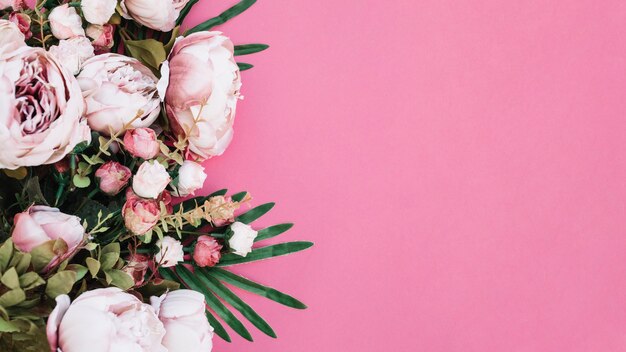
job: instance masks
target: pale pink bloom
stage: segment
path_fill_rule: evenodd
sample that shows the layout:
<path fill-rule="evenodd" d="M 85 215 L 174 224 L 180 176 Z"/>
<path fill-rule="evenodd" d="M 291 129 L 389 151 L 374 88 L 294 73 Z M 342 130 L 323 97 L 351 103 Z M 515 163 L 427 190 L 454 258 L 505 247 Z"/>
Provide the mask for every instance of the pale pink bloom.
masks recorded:
<path fill-rule="evenodd" d="M 144 161 L 138 169 L 133 179 L 132 187 L 134 192 L 140 197 L 156 199 L 167 186 L 171 180 L 171 178 L 165 167 L 157 161 Z"/>
<path fill-rule="evenodd" d="M 122 270 L 131 276 L 134 282 L 135 286 L 143 285 L 146 273 L 149 267 L 150 259 L 149 255 L 134 253 L 127 260 L 127 265 Z"/>
<path fill-rule="evenodd" d="M 14 227 L 11 236 L 16 248 L 24 252 L 29 252 L 38 246 L 52 240 L 62 239 L 68 245 L 68 255 L 74 252 L 83 241 L 85 236 L 85 230 L 81 224 L 81 219 L 75 216 L 62 213 L 59 209 L 41 205 L 38 205 L 29 207 L 26 211 L 16 214 L 14 218 Z"/>
<path fill-rule="evenodd" d="M 81 0 L 81 3 L 80 3 L 83 16 L 89 23 L 98 25 L 102 25 L 108 22 L 115 10 L 117 4 L 117 0 Z"/>
<path fill-rule="evenodd" d="M 49 22 L 52 33 L 57 39 L 67 39 L 78 36 L 86 36 L 82 24 L 82 20 L 75 8 L 71 7 L 67 4 L 63 4 L 53 8 L 48 17 Z"/>
<path fill-rule="evenodd" d="M 31 18 L 27 14 L 19 12 L 12 12 L 9 16 L 9 20 L 17 25 L 19 29 L 24 35 L 26 40 L 32 37 L 32 33 L 30 28 L 31 22 Z"/>
<path fill-rule="evenodd" d="M 52 351 L 73 352 L 169 352 L 162 344 L 165 333 L 164 325 L 159 320 L 153 307 L 143 303 L 136 297 L 117 288 L 112 287 L 88 291 L 81 294 L 72 304 L 68 295 L 61 295 L 56 298 L 57 305 L 49 317 L 47 324 L 47 337 Z"/>
<path fill-rule="evenodd" d="M 152 199 L 147 199 L 139 197 L 133 193 L 132 189 L 128 188 L 126 192 L 126 201 L 122 209 L 122 214 L 126 228 L 137 235 L 142 235 L 146 233 L 156 226 L 160 218 L 161 211 L 158 200 Z"/>
<path fill-rule="evenodd" d="M 182 10 L 189 0 L 121 0 L 120 4 L 123 16 L 128 19 L 132 18 L 139 23 L 149 28 L 165 32 L 171 31 L 174 27 L 181 10 Z"/>
<path fill-rule="evenodd" d="M 92 140 L 90 130 L 82 117 L 84 110 L 84 102 L 77 80 L 59 62 L 55 57 L 41 48 L 24 47 L 8 56 L 6 54 L 0 62 L 0 168 L 15 169 L 21 166 L 36 166 L 44 164 L 52 164 L 60 160 L 71 151 L 79 142 Z M 4 38 L 4 33 L 0 33 L 0 47 Z"/>
<path fill-rule="evenodd" d="M 176 189 L 176 196 L 183 197 L 195 193 L 195 191 L 203 187 L 207 175 L 204 171 L 204 167 L 198 163 L 188 160 L 186 160 L 180 168 L 178 174 Z"/>
<path fill-rule="evenodd" d="M 116 195 L 127 185 L 132 175 L 131 169 L 117 162 L 109 161 L 99 167 L 95 173 L 96 178 L 98 178 L 101 191 L 109 195 Z"/>
<path fill-rule="evenodd" d="M 249 225 L 239 222 L 234 222 L 230 227 L 233 233 L 229 240 L 228 239 L 229 246 L 233 253 L 238 255 L 244 257 L 252 251 L 252 247 L 255 239 L 258 233 Z"/>
<path fill-rule="evenodd" d="M 123 141 L 125 149 L 133 156 L 145 159 L 152 159 L 157 156 L 160 150 L 155 131 L 149 128 L 137 128 L 126 131 Z"/>
<path fill-rule="evenodd" d="M 60 63 L 74 75 L 79 73 L 85 61 L 94 56 L 94 49 L 88 38 L 80 36 L 82 37 L 75 37 L 65 40 L 60 40 L 58 45 L 51 46 L 49 52 L 57 58 Z"/>
<path fill-rule="evenodd" d="M 151 71 L 136 59 L 113 53 L 106 54 L 98 55 L 86 61 L 81 72 L 77 77 L 84 96 L 87 107 L 86 117 L 91 128 L 104 134 L 121 132 L 126 124 L 133 120 L 132 127 L 149 127 L 156 119 L 161 111 L 156 89 L 157 79 Z"/>
<path fill-rule="evenodd" d="M 223 246 L 214 238 L 206 235 L 203 235 L 198 237 L 196 245 L 194 250 L 193 257 L 196 264 L 201 267 L 212 267 L 216 265 L 219 261 L 221 257 L 221 250 Z"/>
<path fill-rule="evenodd" d="M 36 0 L 0 0 L 0 10 L 11 8 L 15 11 L 23 10 L 28 9 L 34 9 L 36 4 Z"/>
<path fill-rule="evenodd" d="M 114 26 L 110 24 L 98 25 L 92 25 L 87 26 L 86 32 L 87 36 L 92 39 L 92 43 L 97 52 L 105 52 L 113 46 L 113 42 Z"/>
<path fill-rule="evenodd" d="M 2 53 L 12 54 L 22 47 L 26 47 L 25 40 L 25 36 L 22 32 L 17 24 L 12 21 L 0 19 L 0 55 L 4 54 Z"/>
<path fill-rule="evenodd" d="M 159 248 L 159 252 L 155 256 L 155 260 L 157 264 L 163 267 L 171 267 L 176 265 L 184 260 L 184 253 L 183 246 L 180 241 L 177 240 L 170 236 L 166 236 L 157 242 L 157 247 Z"/>
<path fill-rule="evenodd" d="M 203 295 L 193 290 L 181 289 L 164 294 L 160 297 L 152 297 L 151 302 L 165 328 L 166 333 L 162 344 L 171 352 L 210 352 L 212 348 L 213 329 L 210 325 L 206 317 L 205 312 L 206 307 Z"/>
<path fill-rule="evenodd" d="M 236 105 L 240 95 L 241 80 L 239 70 L 233 55 L 233 42 L 219 32 L 198 32 L 176 41 L 169 55 L 169 60 L 162 65 L 162 77 L 159 83 L 159 94 L 165 98 L 165 104 L 171 127 L 175 135 L 188 137 L 190 154 L 200 161 L 223 153 L 232 139 Z"/>

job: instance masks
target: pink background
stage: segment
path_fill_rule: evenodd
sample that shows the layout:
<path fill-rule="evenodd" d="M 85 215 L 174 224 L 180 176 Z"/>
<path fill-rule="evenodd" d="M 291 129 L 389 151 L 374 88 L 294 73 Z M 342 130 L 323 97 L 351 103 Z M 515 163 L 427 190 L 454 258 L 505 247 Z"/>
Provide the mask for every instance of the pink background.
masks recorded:
<path fill-rule="evenodd" d="M 310 305 L 308 311 L 295 311 L 247 294 L 244 298 L 267 318 L 280 336 L 275 341 L 254 330 L 255 344 L 236 337 L 233 344 L 217 342 L 216 351 L 308 352 L 313 351 L 626 351 L 626 1 L 463 1 L 441 0 L 349 1 L 261 0 L 251 10 L 222 28 L 237 43 L 266 42 L 273 46 L 268 52 L 240 59 L 257 67 L 243 74 L 245 99 L 238 110 L 235 140 L 224 156 L 208 161 L 208 191 L 224 187 L 253 192 L 256 204 L 274 200 L 279 204 L 259 226 L 292 220 L 297 226 L 281 240 L 315 240 L 314 250 L 237 269 L 250 277 L 295 295 Z M 235 1 L 202 0 L 188 24 L 217 13 Z"/>

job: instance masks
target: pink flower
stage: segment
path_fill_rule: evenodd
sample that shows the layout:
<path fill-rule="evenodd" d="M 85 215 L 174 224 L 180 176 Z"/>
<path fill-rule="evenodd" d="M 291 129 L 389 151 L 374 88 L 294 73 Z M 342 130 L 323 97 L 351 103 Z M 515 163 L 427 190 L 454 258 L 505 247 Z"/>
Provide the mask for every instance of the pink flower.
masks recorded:
<path fill-rule="evenodd" d="M 156 161 L 146 161 L 142 163 L 133 179 L 132 186 L 134 192 L 141 197 L 156 199 L 167 186 L 171 180 L 169 174 L 163 165 Z"/>
<path fill-rule="evenodd" d="M 180 262 L 184 261 L 184 248 L 180 241 L 177 240 L 170 236 L 166 236 L 157 242 L 157 247 L 159 248 L 159 252 L 155 256 L 155 260 L 157 264 L 163 267 L 169 267 L 176 266 Z"/>
<path fill-rule="evenodd" d="M 11 21 L 0 19 L 0 55 L 4 54 L 2 53 L 12 54 L 20 48 L 26 46 L 25 41 L 25 37 L 18 26 L 18 25 Z M 0 85 L 1 88 L 1 82 Z"/>
<path fill-rule="evenodd" d="M 121 0 L 120 5 L 123 12 L 123 16 L 128 19 L 132 18 L 139 23 L 150 28 L 165 32 L 171 31 L 174 27 L 181 10 L 186 5 L 189 0 Z"/>
<path fill-rule="evenodd" d="M 169 60 L 162 64 L 162 78 L 159 84 L 159 94 L 165 98 L 165 105 L 172 129 L 176 136 L 188 136 L 190 153 L 200 161 L 223 153 L 232 139 L 236 106 L 241 85 L 239 70 L 233 56 L 233 43 L 219 32 L 198 32 L 176 41 L 169 55 Z"/>
<path fill-rule="evenodd" d="M 136 59 L 113 53 L 108 53 L 93 57 L 85 62 L 81 73 L 77 76 L 87 107 L 86 117 L 91 128 L 105 134 L 121 132 L 126 125 L 130 124 L 134 127 L 148 127 L 156 120 L 161 110 L 156 88 L 157 79 L 151 71 Z"/>
<path fill-rule="evenodd" d="M 34 9 L 36 4 L 36 0 L 0 0 L 0 10 L 11 8 L 15 11 L 23 10 L 28 9 Z"/>
<path fill-rule="evenodd" d="M 27 14 L 18 12 L 12 12 L 9 16 L 9 20 L 17 25 L 19 29 L 24 35 L 26 40 L 32 37 L 32 33 L 30 28 L 31 22 L 31 18 Z"/>
<path fill-rule="evenodd" d="M 204 296 L 196 291 L 182 289 L 167 293 L 159 297 L 152 297 L 151 302 L 165 328 L 166 332 L 163 343 L 169 352 L 210 352 L 212 349 L 213 328 L 209 324 L 205 315 L 205 306 Z"/>
<path fill-rule="evenodd" d="M 90 130 L 82 117 L 84 110 L 84 101 L 77 81 L 58 61 L 53 55 L 40 48 L 24 48 L 0 59 L 0 151 L 0 168 L 15 169 L 21 166 L 35 166 L 45 164 L 52 164 L 60 160 L 71 151 L 79 142 L 91 140 Z M 5 37 L 1 32 L 0 46 Z"/>
<path fill-rule="evenodd" d="M 75 8 L 71 7 L 67 4 L 63 4 L 56 7 L 51 11 L 48 17 L 52 34 L 58 39 L 67 39 L 78 36 L 85 36 L 84 30 L 82 27 L 82 20 Z"/>
<path fill-rule="evenodd" d="M 98 168 L 94 175 L 99 179 L 99 186 L 101 191 L 109 195 L 116 195 L 127 185 L 132 175 L 131 170 L 125 166 L 117 162 L 109 161 Z"/>
<path fill-rule="evenodd" d="M 80 6 L 81 6 L 82 13 L 85 19 L 90 23 L 98 25 L 102 25 L 109 21 L 115 10 L 117 4 L 117 0 L 81 0 Z"/>
<path fill-rule="evenodd" d="M 87 36 L 92 39 L 92 44 L 97 52 L 106 52 L 113 46 L 113 42 L 114 26 L 110 24 L 98 25 L 92 25 L 87 26 L 86 32 Z"/>
<path fill-rule="evenodd" d="M 16 248 L 24 252 L 29 252 L 38 246 L 52 240 L 62 239 L 68 245 L 68 252 L 66 253 L 71 255 L 84 240 L 85 230 L 81 224 L 80 218 L 70 215 L 62 213 L 59 209 L 40 205 L 36 205 L 29 208 L 24 212 L 16 214 L 14 218 L 14 227 L 11 236 Z"/>
<path fill-rule="evenodd" d="M 222 245 L 219 244 L 216 239 L 210 236 L 203 235 L 198 238 L 197 243 L 194 250 L 193 257 L 196 264 L 201 267 L 212 267 L 216 265 L 219 261 L 221 257 L 221 253 Z"/>
<path fill-rule="evenodd" d="M 138 197 L 130 188 L 128 188 L 126 194 L 127 199 L 122 209 L 122 215 L 124 218 L 126 228 L 135 234 L 140 235 L 144 234 L 151 230 L 158 222 L 160 218 L 160 209 L 159 202 L 154 199 L 146 199 Z"/>
<path fill-rule="evenodd" d="M 88 59 L 94 56 L 94 49 L 89 40 L 85 37 L 74 37 L 66 40 L 60 40 L 58 45 L 51 46 L 49 52 L 56 57 L 61 64 L 70 72 L 74 75 L 78 74 L 80 71 L 84 62 Z"/>
<path fill-rule="evenodd" d="M 163 324 L 159 320 L 153 307 L 143 303 L 136 297 L 117 288 L 104 288 L 88 291 L 82 294 L 71 304 L 68 295 L 61 295 L 56 298 L 57 305 L 48 319 L 46 332 L 51 351 L 74 352 L 120 352 L 124 351 L 145 352 L 168 352 L 162 343 L 165 332 Z"/>
<path fill-rule="evenodd" d="M 176 189 L 176 196 L 183 197 L 195 193 L 195 191 L 203 187 L 205 180 L 207 176 L 202 165 L 187 159 L 180 168 L 178 174 Z"/>
<path fill-rule="evenodd" d="M 137 128 L 135 129 L 127 130 L 123 140 L 125 149 L 133 156 L 145 159 L 152 159 L 157 156 L 160 150 L 159 144 L 157 140 L 155 131 L 149 128 Z"/>
<path fill-rule="evenodd" d="M 143 285 L 147 270 L 149 267 L 150 259 L 149 255 L 133 253 L 127 260 L 127 266 L 122 270 L 130 275 L 133 279 L 135 286 Z"/>

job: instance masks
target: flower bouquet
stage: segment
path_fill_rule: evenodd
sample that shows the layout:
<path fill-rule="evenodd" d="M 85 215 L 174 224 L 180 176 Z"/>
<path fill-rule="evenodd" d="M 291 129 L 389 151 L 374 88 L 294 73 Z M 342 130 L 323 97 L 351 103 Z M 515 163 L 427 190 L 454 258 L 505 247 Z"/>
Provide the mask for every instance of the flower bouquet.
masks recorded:
<path fill-rule="evenodd" d="M 268 47 L 262 44 L 234 45 L 228 37 L 211 29 L 248 9 L 256 1 L 243 0 L 221 14 L 185 31 L 179 26 L 198 0 L 0 0 L 0 233 L 0 351 L 122 352 L 127 351 L 211 351 L 213 333 L 230 342 L 228 328 L 252 342 L 251 334 L 233 309 L 264 333 L 275 338 L 274 329 L 230 288 L 246 290 L 299 310 L 306 306 L 292 297 L 229 271 L 228 267 L 309 249 L 311 242 L 290 242 L 258 247 L 255 243 L 280 235 L 291 228 L 292 224 L 279 224 L 256 231 L 250 224 L 274 207 L 273 202 L 251 207 L 252 198 L 246 191 L 229 195 L 224 189 L 205 196 L 195 194 L 202 188 L 206 177 L 202 161 L 222 154 L 232 139 L 236 105 L 240 98 L 241 72 L 253 66 L 235 61 L 236 56 L 256 53 Z"/>

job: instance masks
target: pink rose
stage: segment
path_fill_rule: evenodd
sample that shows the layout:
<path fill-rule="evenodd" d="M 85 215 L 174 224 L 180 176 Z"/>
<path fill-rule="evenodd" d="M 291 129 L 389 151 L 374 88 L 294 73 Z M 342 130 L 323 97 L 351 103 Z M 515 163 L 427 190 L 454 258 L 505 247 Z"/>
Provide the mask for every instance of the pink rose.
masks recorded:
<path fill-rule="evenodd" d="M 48 319 L 46 332 L 51 351 L 74 352 L 120 352 L 124 351 L 145 352 L 168 352 L 162 343 L 165 332 L 163 324 L 159 320 L 153 307 L 143 303 L 133 295 L 124 292 L 118 288 L 101 288 L 82 293 L 72 304 L 68 295 L 61 295 L 56 298 L 57 304 Z"/>
<path fill-rule="evenodd" d="M 18 26 L 18 25 L 13 22 L 8 20 L 0 19 L 0 56 L 3 53 L 12 54 L 20 48 L 26 46 L 25 41 L 25 37 Z"/>
<path fill-rule="evenodd" d="M 24 35 L 26 40 L 32 37 L 32 33 L 30 28 L 31 22 L 31 18 L 27 14 L 18 12 L 12 12 L 9 16 L 9 20 L 17 25 L 19 29 Z"/>
<path fill-rule="evenodd" d="M 174 27 L 181 10 L 182 10 L 189 0 L 121 0 L 120 5 L 123 12 L 123 16 L 128 19 L 133 19 L 144 26 L 164 32 L 171 31 Z"/>
<path fill-rule="evenodd" d="M 86 117 L 91 128 L 104 134 L 121 132 L 125 126 L 129 124 L 133 127 L 148 127 L 156 120 L 160 111 L 160 104 L 156 88 L 157 79 L 151 71 L 136 59 L 113 53 L 108 53 L 93 57 L 85 62 L 81 73 L 77 76 L 87 107 Z"/>
<path fill-rule="evenodd" d="M 95 175 L 99 180 L 99 186 L 102 192 L 112 196 L 118 194 L 128 183 L 132 175 L 131 169 L 117 162 L 109 161 L 99 167 L 95 174 Z"/>
<path fill-rule="evenodd" d="M 137 128 L 126 131 L 123 141 L 125 149 L 133 156 L 145 159 L 152 159 L 157 156 L 160 150 L 159 144 L 157 140 L 155 131 L 149 128 Z"/>
<path fill-rule="evenodd" d="M 75 8 L 71 7 L 67 4 L 63 4 L 53 8 L 48 17 L 52 34 L 58 39 L 67 39 L 78 36 L 85 36 L 84 30 L 82 27 L 82 20 Z"/>
<path fill-rule="evenodd" d="M 205 306 L 204 296 L 196 291 L 182 289 L 167 293 L 159 297 L 152 297 L 151 302 L 164 326 L 166 333 L 163 340 L 163 344 L 169 352 L 210 352 L 212 348 L 213 329 L 207 320 L 205 313 Z"/>
<path fill-rule="evenodd" d="M 114 30 L 114 26 L 110 24 L 106 24 L 102 25 L 89 25 L 86 30 L 86 35 L 92 39 L 92 44 L 97 52 L 100 53 L 108 52 L 109 49 L 113 47 L 114 42 L 113 38 Z"/>
<path fill-rule="evenodd" d="M 14 218 L 14 226 L 11 237 L 15 245 L 20 251 L 29 252 L 38 246 L 52 240 L 62 239 L 68 246 L 68 254 L 73 253 L 83 241 L 85 236 L 85 230 L 81 224 L 80 218 L 70 215 L 62 213 L 59 209 L 40 205 L 30 206 L 25 212 L 16 214 Z"/>
<path fill-rule="evenodd" d="M 51 46 L 49 52 L 56 57 L 61 64 L 70 72 L 74 75 L 78 74 L 86 60 L 94 56 L 94 49 L 89 40 L 85 37 L 74 37 L 66 40 L 60 40 L 58 45 Z"/>
<path fill-rule="evenodd" d="M 150 259 L 149 255 L 133 253 L 127 260 L 127 266 L 122 270 L 130 275 L 134 282 L 135 286 L 139 286 L 143 284 L 145 279 L 146 272 L 150 265 Z"/>
<path fill-rule="evenodd" d="M 162 65 L 162 77 L 159 87 L 160 96 L 165 97 L 165 105 L 173 132 L 178 136 L 187 136 L 189 141 L 189 152 L 200 161 L 222 154 L 232 139 L 236 105 L 239 98 L 241 84 L 239 70 L 233 55 L 233 43 L 219 32 L 198 32 L 176 41 L 169 55 L 169 60 Z"/>
<path fill-rule="evenodd" d="M 133 178 L 132 187 L 134 192 L 141 197 L 156 199 L 167 186 L 171 180 L 169 174 L 163 165 L 156 161 L 144 161 L 139 168 Z"/>
<path fill-rule="evenodd" d="M 194 250 L 193 257 L 196 264 L 201 267 L 212 267 L 216 265 L 219 261 L 221 257 L 221 250 L 223 246 L 218 243 L 216 239 L 210 236 L 203 235 L 203 236 L 198 237 L 197 243 Z"/>
<path fill-rule="evenodd" d="M 159 221 L 161 212 L 158 200 L 140 198 L 129 188 L 126 193 L 126 201 L 122 209 L 122 216 L 123 216 L 126 228 L 137 235 L 143 235 L 152 229 Z"/>
<path fill-rule="evenodd" d="M 98 25 L 102 25 L 109 21 L 115 10 L 117 4 L 117 0 L 81 0 L 80 4 L 83 16 L 90 23 Z"/>
<path fill-rule="evenodd" d="M 55 163 L 71 152 L 78 143 L 91 140 L 90 130 L 82 117 L 84 110 L 84 102 L 78 83 L 73 75 L 63 68 L 55 57 L 43 49 L 25 47 L 0 61 L 0 151 L 0 168 L 15 169 L 21 166 L 32 166 Z"/>

